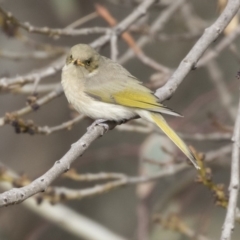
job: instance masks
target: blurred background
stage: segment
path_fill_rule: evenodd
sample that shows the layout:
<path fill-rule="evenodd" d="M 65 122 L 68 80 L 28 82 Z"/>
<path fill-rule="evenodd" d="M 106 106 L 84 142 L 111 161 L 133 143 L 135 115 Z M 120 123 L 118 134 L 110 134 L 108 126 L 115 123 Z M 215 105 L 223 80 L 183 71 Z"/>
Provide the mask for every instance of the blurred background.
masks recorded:
<path fill-rule="evenodd" d="M 190 167 L 161 178 L 156 181 L 142 185 L 131 185 L 89 198 L 79 199 L 63 202 L 66 206 L 96 222 L 123 239 L 153 240 L 162 239 L 177 240 L 192 239 L 199 234 L 207 237 L 202 239 L 218 239 L 227 209 L 217 206 L 212 190 L 196 181 L 198 173 Z M 236 76 L 239 69 L 239 38 L 231 42 L 223 49 L 217 50 L 218 45 L 238 28 L 237 17 L 232 28 L 213 43 L 202 59 L 215 50 L 213 59 L 202 61 L 196 69 L 190 72 L 171 99 L 164 101 L 166 105 L 184 115 L 184 118 L 166 117 L 170 125 L 181 134 L 187 143 L 193 146 L 201 153 L 217 153 L 215 160 L 205 164 L 212 170 L 212 181 L 217 184 L 224 184 L 227 197 L 231 156 L 229 150 L 222 154 L 218 154 L 221 149 L 229 145 L 239 96 L 239 85 Z M 125 57 L 129 47 L 120 37 L 118 41 L 118 60 L 134 75 L 154 90 L 162 86 L 202 34 L 205 28 L 213 23 L 221 12 L 221 1 L 196 0 L 188 1 L 164 0 L 153 5 L 146 14 L 131 26 L 129 32 L 136 42 L 143 37 L 148 41 L 142 48 L 143 52 L 152 59 L 166 67 L 169 71 L 161 72 L 146 64 L 133 54 L 131 58 Z M 144 174 L 150 175 L 162 170 L 169 164 L 176 165 L 186 160 L 170 141 L 153 129 L 145 134 L 142 130 L 152 128 L 134 120 L 128 126 L 140 126 L 140 130 L 128 130 L 123 125 L 109 132 L 90 146 L 82 157 L 76 160 L 72 167 L 80 174 L 107 172 L 123 173 L 129 176 Z M 48 170 L 85 132 L 92 121 L 86 118 L 77 123 L 69 130 L 64 129 L 48 135 L 40 134 L 16 133 L 13 125 L 7 123 L 0 127 L 0 161 L 19 175 L 25 174 L 29 179 L 35 179 Z M 70 0 L 66 1 L 52 0 L 46 1 L 34 0 L 0 0 L 0 7 L 9 12 L 21 22 L 29 22 L 32 26 L 63 29 L 70 24 L 92 13 L 92 18 L 79 28 L 110 27 L 104 18 L 96 13 L 96 4 L 103 6 L 119 22 L 128 16 L 141 2 L 140 0 Z M 6 78 L 25 75 L 51 65 L 54 60 L 65 54 L 65 49 L 79 43 L 91 43 L 103 34 L 93 34 L 73 36 L 53 36 L 31 33 L 19 28 L 4 28 L 4 17 L 0 15 L 0 24 L 2 28 L 0 35 L 0 78 Z M 80 237 L 33 212 L 27 207 L 21 204 L 0 209 L 0 239 L 12 240 L 91 239 L 85 236 Z M 72 119 L 77 115 L 68 104 L 64 95 L 58 97 L 21 117 L 27 121 L 32 120 L 36 126 L 55 126 Z M 0 90 L 0 117 L 23 108 L 32 92 L 23 87 L 26 91 L 7 89 Z M 93 186 L 100 183 L 82 183 L 59 177 L 52 185 L 80 189 Z M 61 79 L 61 71 L 57 71 L 54 75 L 42 79 L 40 85 L 57 84 Z M 173 8 L 169 18 L 151 33 L 151 28 L 157 19 L 170 11 Z M 100 51 L 104 56 L 111 57 L 110 44 L 106 44 Z M 31 52 L 47 52 L 46 57 L 31 57 Z M 237 225 L 232 239 L 239 239 L 239 225 Z M 37 89 L 39 99 L 48 93 Z M 214 137 L 213 133 L 217 133 L 220 137 Z M 196 134 L 201 134 L 202 138 L 198 138 Z M 207 136 L 213 137 L 207 141 Z M 173 164 L 173 159 L 178 162 Z"/>

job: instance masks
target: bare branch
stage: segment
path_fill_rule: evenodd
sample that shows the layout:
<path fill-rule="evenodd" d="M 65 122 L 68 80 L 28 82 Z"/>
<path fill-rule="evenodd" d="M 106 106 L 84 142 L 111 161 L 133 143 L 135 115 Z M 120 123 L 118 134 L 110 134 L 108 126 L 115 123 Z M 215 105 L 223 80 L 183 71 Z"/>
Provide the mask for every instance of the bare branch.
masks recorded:
<path fill-rule="evenodd" d="M 37 70 L 33 73 L 29 73 L 25 75 L 15 77 L 11 78 L 0 78 L 0 90 L 3 89 L 3 90 L 6 89 L 10 88 L 10 89 L 17 86 L 18 87 L 23 85 L 27 83 L 31 83 L 44 78 L 51 76 L 55 74 L 59 71 L 61 70 L 65 60 L 65 55 L 59 58 L 51 63 L 47 66 L 38 70 Z"/>
<path fill-rule="evenodd" d="M 86 134 L 75 143 L 73 144 L 71 148 L 61 159 L 57 161 L 53 167 L 40 177 L 28 185 L 20 188 L 14 188 L 4 193 L 0 194 L 0 206 L 7 206 L 13 204 L 19 203 L 30 197 L 38 192 L 45 191 L 50 184 L 59 176 L 63 173 L 69 170 L 70 166 L 75 159 L 83 154 L 90 144 L 105 132 L 101 126 L 97 126 L 92 129 L 88 130 Z M 121 186 L 128 185 L 137 184 L 152 181 L 158 179 L 165 176 L 174 174 L 190 166 L 185 163 L 181 164 L 178 164 L 173 167 L 168 167 L 154 175 L 150 176 L 131 177 L 127 178 L 125 177 L 119 180 L 113 182 L 106 185 L 101 185 L 90 189 L 80 190 L 79 191 L 73 190 L 69 190 L 68 194 L 71 198 L 81 198 L 103 193 L 110 189 L 114 189 Z M 209 152 L 206 156 L 206 161 L 211 161 L 230 152 L 232 147 L 227 146 L 215 151 Z"/>
<path fill-rule="evenodd" d="M 164 166 L 165 167 L 161 166 L 160 170 L 155 174 L 148 176 L 137 176 L 131 177 L 123 174 L 119 174 L 113 173 L 104 174 L 105 179 L 110 176 L 114 176 L 119 179 L 102 184 L 92 187 L 84 189 L 71 189 L 64 187 L 53 187 L 47 191 L 44 195 L 42 199 L 49 199 L 53 203 L 69 200 L 77 199 L 81 199 L 98 195 L 106 193 L 110 191 L 118 189 L 119 187 L 126 186 L 141 184 L 154 181 L 167 176 L 173 175 L 181 171 L 190 167 L 191 166 L 185 163 L 181 163 L 179 164 L 172 164 Z M 208 152 L 205 157 L 205 161 L 210 162 L 217 158 L 225 155 L 231 153 L 231 146 L 226 146 L 216 150 Z M 96 180 L 100 175 L 90 175 L 92 180 Z M 82 181 L 81 176 L 80 174 L 80 178 Z"/>
<path fill-rule="evenodd" d="M 4 206 L 15 203 L 18 203 L 37 193 L 46 189 L 52 182 L 55 179 L 64 172 L 68 170 L 73 161 L 85 151 L 93 141 L 103 134 L 103 130 L 102 126 L 97 126 L 85 133 L 76 143 L 72 145 L 71 149 L 49 170 L 41 177 L 37 179 L 27 186 L 17 189 L 13 189 L 0 195 L 0 206 Z M 186 75 L 191 69 L 209 45 L 221 32 L 235 14 L 238 9 L 240 4 L 239 1 L 229 0 L 228 4 L 225 10 L 218 19 L 205 33 L 193 48 L 179 67 L 165 86 L 157 91 L 158 94 L 161 100 L 165 99 L 173 93 Z M 146 10 L 156 1 L 150 0 L 144 1 L 126 18 L 117 26 L 113 28 L 113 33 L 120 35 L 123 31 L 127 30 L 130 25 L 146 12 Z M 120 182 L 112 184 L 117 186 L 128 184 L 126 183 L 133 184 L 154 180 L 166 174 L 171 174 L 187 167 L 186 163 L 183 165 L 176 165 L 176 169 L 169 169 L 164 172 L 159 172 L 157 175 L 138 178 L 125 179 Z M 110 40 L 111 36 L 109 35 L 105 35 L 91 44 L 93 47 L 97 47 L 101 46 Z M 86 191 L 85 195 L 89 195 L 90 193 Z M 179 1 L 177 3 L 181 3 L 184 1 Z"/>
<path fill-rule="evenodd" d="M 70 24 L 65 28 L 69 29 L 76 28 L 82 25 L 91 20 L 96 19 L 94 18 L 98 17 L 98 14 L 96 12 L 92 12 L 94 13 L 91 13 L 77 20 Z"/>
<path fill-rule="evenodd" d="M 235 118 L 235 110 L 233 106 L 232 105 L 232 95 L 230 91 L 229 91 L 223 78 L 223 74 L 221 70 L 216 61 L 212 60 L 208 62 L 207 69 L 211 77 L 211 79 L 215 86 L 217 90 L 219 97 L 220 101 L 222 105 L 228 113 L 232 120 L 233 119 Z"/>
<path fill-rule="evenodd" d="M 51 58 L 56 56 L 62 53 L 64 53 L 64 51 L 59 49 L 58 52 L 56 48 L 56 50 L 47 52 L 48 51 L 40 51 L 24 52 L 21 53 L 19 52 L 8 51 L 3 49 L 0 49 L 0 56 L 1 58 L 5 58 L 17 61 L 17 60 L 30 59 L 36 59 L 41 60 Z"/>
<path fill-rule="evenodd" d="M 58 37 L 59 35 L 66 36 L 77 36 L 81 35 L 98 34 L 103 33 L 107 34 L 110 30 L 109 28 L 100 27 L 86 28 L 79 29 L 65 28 L 64 29 L 58 28 L 40 27 L 36 27 L 32 25 L 29 23 L 23 23 L 18 20 L 10 13 L 5 11 L 1 8 L 0 9 L 0 13 L 2 13 L 6 19 L 6 20 L 23 29 L 31 33 L 37 33 L 47 35 L 52 37 L 57 35 Z"/>
<path fill-rule="evenodd" d="M 81 199 L 98 195 L 106 193 L 112 190 L 114 190 L 120 187 L 144 183 L 148 182 L 153 181 L 166 176 L 175 174 L 180 171 L 188 167 L 188 165 L 184 163 L 183 164 L 179 164 L 174 166 L 167 167 L 154 175 L 150 176 L 129 177 L 125 176 L 118 180 L 112 181 L 107 183 L 84 189 L 77 190 L 75 189 L 71 189 L 63 187 L 55 187 L 51 190 L 50 188 L 49 192 L 50 202 L 55 203 L 62 201 L 77 199 Z M 1 205 L 1 194 L 0 196 L 0 207 Z M 47 197 L 48 196 L 48 192 L 46 192 Z M 44 198 L 45 200 L 45 195 Z"/>
<path fill-rule="evenodd" d="M 118 39 L 116 35 L 113 35 L 111 38 L 111 42 L 110 40 L 111 46 L 111 58 L 113 61 L 117 61 L 118 53 L 118 48 L 117 43 Z"/>
<path fill-rule="evenodd" d="M 240 135 L 240 100 L 239 102 L 238 111 L 234 129 L 233 136 L 232 158 L 231 167 L 231 176 L 229 189 L 230 193 L 229 202 L 228 204 L 226 217 L 223 226 L 223 228 L 221 236 L 221 240 L 230 240 L 231 238 L 231 234 L 234 229 L 236 212 L 238 196 L 239 186 L 239 157 Z"/>
<path fill-rule="evenodd" d="M 59 83 L 50 83 L 46 84 L 39 84 L 37 88 L 37 92 L 40 93 L 44 93 L 52 91 L 58 87 L 59 85 Z M 11 91 L 14 93 L 28 94 L 28 95 L 33 93 L 34 91 L 35 84 L 28 84 L 26 85 L 22 86 L 24 87 L 15 88 Z"/>
<path fill-rule="evenodd" d="M 154 4 L 156 0 L 145 0 L 127 17 L 122 21 L 115 27 L 111 30 L 113 31 L 112 34 L 120 35 L 123 32 L 127 30 L 130 26 L 130 25 L 134 23 L 137 19 L 146 14 L 147 10 Z M 94 48 L 98 48 L 102 46 L 108 42 L 112 36 L 109 34 L 98 39 L 91 44 L 92 47 Z"/>
<path fill-rule="evenodd" d="M 172 16 L 182 5 L 186 0 L 175 0 L 165 9 L 167 10 L 162 11 L 160 14 L 150 27 L 149 32 L 149 36 L 153 35 L 153 37 L 156 33 L 157 32 L 161 31 Z M 132 49 L 128 49 L 126 52 L 119 60 L 120 63 L 124 63 L 128 61 L 136 55 Z M 150 40 L 148 36 L 142 36 L 137 42 L 137 46 L 143 48 Z"/>
<path fill-rule="evenodd" d="M 48 126 L 42 127 L 38 127 L 37 129 L 37 133 L 45 134 L 48 135 L 61 130 L 68 129 L 68 130 L 72 128 L 73 125 L 79 122 L 84 118 L 85 118 L 85 115 L 81 114 L 82 115 L 79 115 L 71 120 L 68 121 L 61 124 L 57 126 L 50 127 Z"/>
<path fill-rule="evenodd" d="M 169 75 L 170 71 L 170 69 L 157 62 L 146 55 L 137 45 L 135 41 L 129 32 L 124 32 L 121 36 L 124 41 L 128 44 L 130 48 L 132 48 L 134 52 L 141 62 L 157 71 L 163 72 Z M 112 16 L 108 10 L 102 6 L 98 4 L 96 7 L 99 14 L 108 22 L 110 26 L 114 27 L 117 23 L 116 19 Z M 111 37 L 111 48 L 112 50 L 116 50 L 116 46 L 114 49 L 112 45 L 113 44 L 112 41 L 113 40 Z M 115 36 L 114 34 L 113 38 Z M 114 53 L 114 51 L 111 52 Z"/>
<path fill-rule="evenodd" d="M 93 128 L 82 136 L 76 143 L 72 144 L 71 148 L 60 160 L 56 161 L 54 166 L 50 169 L 43 175 L 35 180 L 30 184 L 24 187 L 15 189 L 14 188 L 6 192 L 0 194 L 0 207 L 9 205 L 21 202 L 35 194 L 46 190 L 49 185 L 58 177 L 63 173 L 69 170 L 72 163 L 75 159 L 82 155 L 92 142 L 104 133 L 104 127 L 98 126 Z"/>
<path fill-rule="evenodd" d="M 231 137 L 231 135 L 230 133 L 214 132 L 212 133 L 207 133 L 203 134 L 199 133 L 191 134 L 183 133 L 179 133 L 180 136 L 185 139 L 199 141 L 222 141 L 227 140 L 225 141 L 230 141 Z"/>
<path fill-rule="evenodd" d="M 202 34 L 202 30 L 201 32 L 199 31 L 200 32 L 189 33 L 189 32 L 177 34 L 167 34 L 161 33 L 154 38 L 158 38 L 156 39 L 163 42 L 175 41 L 177 42 L 182 41 L 188 41 L 193 40 L 199 38 Z"/>
<path fill-rule="evenodd" d="M 215 59 L 224 49 L 230 46 L 232 42 L 236 40 L 240 33 L 240 26 L 239 26 L 229 34 L 224 37 L 215 47 L 207 52 L 205 56 L 201 59 L 197 65 L 197 67 L 201 67 L 205 65 L 211 60 Z"/>
<path fill-rule="evenodd" d="M 26 114 L 34 110 L 39 108 L 41 106 L 54 99 L 62 94 L 63 92 L 62 86 L 59 84 L 55 89 L 38 100 L 32 105 L 30 105 L 12 113 L 8 114 L 9 115 L 13 117 L 11 118 L 17 118 Z M 12 120 L 5 117 L 7 116 L 0 118 L 0 126 L 3 126 L 6 122 L 6 121 L 10 120 L 10 121 Z"/>
<path fill-rule="evenodd" d="M 225 141 L 223 140 L 230 141 L 231 139 L 231 134 L 229 133 L 218 132 L 206 133 L 198 133 L 190 134 L 182 132 L 178 132 L 178 134 L 181 138 L 189 140 L 200 141 Z M 115 130 L 131 132 L 135 132 L 144 134 L 153 133 L 163 134 L 162 131 L 150 124 L 146 124 L 145 126 L 141 126 L 129 124 L 126 124 L 122 125 L 118 125 Z"/>
<path fill-rule="evenodd" d="M 63 67 L 65 56 L 63 56 L 58 59 L 46 67 L 40 69 L 34 73 L 30 73 L 23 76 L 12 78 L 1 78 L 0 81 L 0 89 L 5 89 L 10 87 L 11 86 L 16 85 L 20 85 L 20 86 L 30 82 L 34 82 L 39 80 L 40 79 L 53 75 Z M 150 0 L 146 1 L 142 1 L 144 2 L 138 6 L 133 12 L 120 23 L 115 27 L 112 30 L 111 35 L 110 33 L 99 38 L 92 43 L 91 46 L 95 48 L 101 47 L 109 41 L 110 41 L 112 34 L 119 35 L 123 32 L 126 31 L 129 26 L 133 23 L 140 17 L 145 14 L 147 10 L 155 1 L 156 0 Z"/>
<path fill-rule="evenodd" d="M 73 235 L 79 238 L 83 238 L 89 240 L 127 240 L 119 236 L 98 223 L 77 212 L 66 206 L 62 204 L 58 204 L 53 206 L 46 201 L 40 205 L 36 204 L 36 200 L 34 198 L 30 198 L 23 202 L 23 206 L 35 213 L 44 218 L 68 232 Z M 9 190 L 12 186 L 9 182 L 0 182 L 0 187 L 5 190 Z M 11 175 L 14 177 L 17 177 L 16 174 L 11 171 Z M 8 173 L 10 172 L 8 169 Z"/>
<path fill-rule="evenodd" d="M 86 174 L 79 174 L 73 169 L 71 169 L 62 176 L 71 179 L 75 181 L 80 181 L 89 182 L 103 180 L 116 179 L 120 179 L 125 177 L 125 175 L 121 173 L 109 173 L 103 172 L 95 174 L 88 173 Z"/>
<path fill-rule="evenodd" d="M 236 0 L 229 0 L 226 7 L 222 13 L 218 18 L 215 23 L 210 26 L 209 28 L 205 29 L 205 31 L 201 38 L 197 42 L 187 55 L 180 64 L 179 66 L 165 85 L 161 88 L 156 91 L 156 96 L 162 101 L 172 96 L 173 93 L 175 92 L 179 85 L 190 71 L 196 67 L 197 62 L 212 42 L 215 41 L 229 23 L 234 16 L 237 12 L 240 6 L 240 1 Z"/>

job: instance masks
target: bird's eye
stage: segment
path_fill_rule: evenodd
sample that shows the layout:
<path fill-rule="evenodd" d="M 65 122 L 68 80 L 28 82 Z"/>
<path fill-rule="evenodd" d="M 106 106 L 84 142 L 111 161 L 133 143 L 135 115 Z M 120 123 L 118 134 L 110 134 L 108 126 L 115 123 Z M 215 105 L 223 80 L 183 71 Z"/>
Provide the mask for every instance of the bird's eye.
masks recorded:
<path fill-rule="evenodd" d="M 90 58 L 89 60 L 86 60 L 85 63 L 87 66 L 90 66 L 91 62 Z"/>
<path fill-rule="evenodd" d="M 66 59 L 66 63 L 68 64 L 72 62 L 73 58 L 73 56 L 72 55 L 68 55 Z"/>

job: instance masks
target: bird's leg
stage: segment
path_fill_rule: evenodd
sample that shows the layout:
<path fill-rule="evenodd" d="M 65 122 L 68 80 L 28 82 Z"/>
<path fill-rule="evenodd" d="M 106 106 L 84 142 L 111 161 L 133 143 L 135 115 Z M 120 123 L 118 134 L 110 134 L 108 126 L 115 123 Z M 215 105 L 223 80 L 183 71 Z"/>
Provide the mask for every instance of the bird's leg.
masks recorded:
<path fill-rule="evenodd" d="M 109 125 L 105 123 L 109 120 L 103 119 L 98 119 L 94 121 L 87 129 L 87 131 L 91 131 L 94 127 L 98 125 L 103 127 L 105 132 L 107 132 L 109 129 Z"/>

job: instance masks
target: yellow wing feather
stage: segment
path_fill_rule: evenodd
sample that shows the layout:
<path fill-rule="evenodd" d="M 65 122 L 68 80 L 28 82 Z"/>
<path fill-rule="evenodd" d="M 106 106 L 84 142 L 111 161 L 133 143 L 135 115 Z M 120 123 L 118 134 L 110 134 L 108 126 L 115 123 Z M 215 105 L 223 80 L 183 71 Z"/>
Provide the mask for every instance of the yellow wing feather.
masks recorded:
<path fill-rule="evenodd" d="M 116 84 L 113 88 L 111 82 L 107 85 L 103 85 L 90 89 L 86 89 L 86 93 L 97 100 L 109 103 L 121 105 L 128 107 L 143 109 L 150 111 L 169 114 L 176 116 L 181 116 L 177 113 L 160 103 L 158 101 L 157 97 L 153 95 L 151 91 L 145 87 L 137 83 L 133 85 L 126 86 L 123 90 L 117 91 L 116 88 Z"/>
<path fill-rule="evenodd" d="M 131 89 L 129 90 L 127 90 L 115 93 L 113 96 L 117 104 L 118 104 L 130 107 L 135 107 L 143 109 L 152 109 L 157 107 L 158 108 L 162 106 L 160 103 L 157 103 L 156 98 L 152 94 L 144 92 L 131 91 Z"/>
<path fill-rule="evenodd" d="M 159 114 L 157 114 L 151 113 L 151 116 L 156 125 L 175 143 L 179 148 L 188 158 L 198 170 L 199 168 L 199 167 L 196 162 L 196 158 L 195 156 L 189 148 L 171 128 L 167 123 L 163 117 Z"/>

